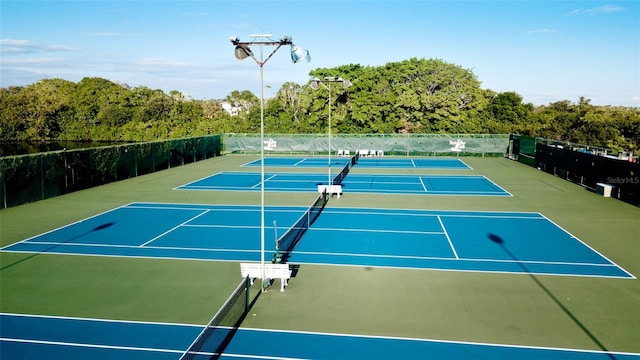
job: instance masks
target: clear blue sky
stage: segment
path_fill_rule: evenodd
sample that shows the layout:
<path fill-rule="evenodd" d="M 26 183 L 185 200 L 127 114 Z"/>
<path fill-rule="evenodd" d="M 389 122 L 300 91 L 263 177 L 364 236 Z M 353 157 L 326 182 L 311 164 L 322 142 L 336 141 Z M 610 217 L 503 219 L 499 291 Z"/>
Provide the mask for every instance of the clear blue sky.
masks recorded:
<path fill-rule="evenodd" d="M 132 86 L 144 86 L 165 91 L 177 90 L 196 99 L 224 98 L 233 90 L 250 90 L 259 96 L 259 68 L 250 58 L 241 62 L 235 59 L 229 37 L 234 35 L 247 42 L 251 33 L 267 33 L 292 36 L 293 42 L 310 51 L 312 62 L 291 64 L 288 48 L 280 49 L 264 67 L 264 79 L 268 98 L 285 82 L 306 83 L 310 70 L 350 64 L 377 66 L 413 58 L 437 58 L 473 71 L 484 87 L 498 92 L 515 91 L 528 102 L 538 105 L 561 100 L 577 102 L 581 95 L 598 105 L 640 106 L 640 1 L 570 1 L 552 0 L 508 1 L 404 0 L 245 1 L 241 0 L 203 1 L 123 1 L 0 0 L 0 87 L 30 84 L 44 78 L 62 78 L 76 82 L 85 77 L 100 77 Z M 264 47 L 265 55 L 274 48 Z"/>

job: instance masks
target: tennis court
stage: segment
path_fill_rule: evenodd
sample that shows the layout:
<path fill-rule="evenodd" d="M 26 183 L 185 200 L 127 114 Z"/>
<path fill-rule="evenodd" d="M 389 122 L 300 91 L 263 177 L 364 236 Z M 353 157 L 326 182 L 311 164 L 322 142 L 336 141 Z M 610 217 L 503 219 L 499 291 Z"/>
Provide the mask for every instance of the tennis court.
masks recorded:
<path fill-rule="evenodd" d="M 262 294 L 238 326 L 217 326 L 214 338 L 230 335 L 220 359 L 444 358 L 505 359 L 640 359 L 637 342 L 637 254 L 630 242 L 637 233 L 637 209 L 598 197 L 536 170 L 515 172 L 514 163 L 504 159 L 465 159 L 471 175 L 416 175 L 408 168 L 397 167 L 399 175 L 351 173 L 340 179 L 345 192 L 386 194 L 378 197 L 350 196 L 330 199 L 322 211 L 307 206 L 319 183 L 327 183 L 327 173 L 268 173 L 265 188 L 269 191 L 290 191 L 285 200 L 278 194 L 268 194 L 265 210 L 266 260 L 272 259 L 276 242 L 292 244 L 280 250 L 295 271 L 285 292 L 274 289 Z M 0 358 L 83 358 L 180 359 L 192 346 L 207 322 L 229 295 L 225 281 L 241 282 L 239 263 L 260 261 L 260 207 L 255 205 L 261 174 L 227 171 L 249 163 L 244 156 L 211 160 L 3 211 L 2 292 Z M 198 348 L 188 358 L 217 358 L 218 341 Z M 211 184 L 238 191 L 175 191 L 171 189 L 212 190 Z M 396 196 L 415 193 L 449 195 L 440 197 Z M 386 158 L 360 158 L 356 167 L 370 161 Z M 497 184 L 506 184 L 513 195 Z M 332 176 L 340 174 L 341 162 Z"/>
<path fill-rule="evenodd" d="M 349 173 L 341 182 L 344 193 L 406 194 L 435 195 L 486 196 L 510 196 L 512 195 L 483 175 L 390 175 Z M 224 171 L 175 188 L 181 190 L 216 190 L 239 191 L 260 191 L 262 179 L 260 173 L 246 172 L 228 172 Z M 264 184 L 265 191 L 302 192 L 317 192 L 318 185 L 328 183 L 341 172 L 335 172 L 330 176 L 326 173 L 288 173 L 266 172 Z"/>
<path fill-rule="evenodd" d="M 3 336 L 0 340 L 2 350 L 1 359 L 30 358 L 71 359 L 100 359 L 109 358 L 132 359 L 178 359 L 201 330 L 202 326 L 160 323 L 116 321 L 64 317 L 32 316 L 17 314 L 0 314 L 0 321 L 3 325 Z M 407 338 L 364 336 L 242 328 L 234 334 L 220 359 L 336 359 L 415 358 L 416 354 L 429 354 L 431 358 L 516 359 L 586 359 L 590 360 L 607 359 L 607 355 L 601 352 L 566 349 L 524 347 L 462 342 L 436 341 Z M 217 354 L 205 347 L 193 358 L 208 359 Z M 618 360 L 638 359 L 637 354 L 611 353 Z M 221 329 L 223 333 L 232 329 Z M 326 349 L 333 349 L 329 354 Z"/>
<path fill-rule="evenodd" d="M 275 242 L 291 227 L 299 229 L 293 236 L 305 236 L 288 247 L 296 247 L 288 256 L 290 264 L 322 264 L 463 271 L 523 273 L 629 278 L 633 276 L 559 227 L 539 213 L 435 211 L 347 208 L 325 208 L 319 216 L 320 208 L 311 210 L 317 218 L 299 223 L 299 219 L 305 219 L 307 207 L 267 207 L 265 214 L 265 233 L 268 238 L 266 258 L 271 260 L 275 253 Z M 2 251 L 88 255 L 231 261 L 260 261 L 260 208 L 253 206 L 196 205 L 149 203 L 133 203 L 6 247 Z"/>
<path fill-rule="evenodd" d="M 471 170 L 470 166 L 460 159 L 454 158 L 425 158 L 371 157 L 357 157 L 357 166 L 360 168 L 394 168 L 403 169 L 416 168 L 446 170 Z M 283 167 L 328 167 L 329 161 L 329 157 L 264 157 L 264 166 Z M 352 161 L 348 157 L 331 157 L 331 167 L 341 167 Z M 245 164 L 242 166 L 261 166 L 261 160 L 256 160 Z"/>

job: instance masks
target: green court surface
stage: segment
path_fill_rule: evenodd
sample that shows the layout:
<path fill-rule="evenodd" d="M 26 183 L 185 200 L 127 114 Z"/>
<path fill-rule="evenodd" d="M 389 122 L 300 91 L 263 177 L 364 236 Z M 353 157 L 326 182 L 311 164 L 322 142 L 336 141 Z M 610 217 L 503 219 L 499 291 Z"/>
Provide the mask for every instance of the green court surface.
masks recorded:
<path fill-rule="evenodd" d="M 398 337 L 513 345 L 640 353 L 640 242 L 640 208 L 613 199 L 602 197 L 578 186 L 525 165 L 502 158 L 463 158 L 472 169 L 463 174 L 484 175 L 514 196 L 510 197 L 421 196 L 382 194 L 346 194 L 329 200 L 328 208 L 348 207 L 441 210 L 538 212 L 635 276 L 630 279 L 363 267 L 355 266 L 300 265 L 285 292 L 270 290 L 259 297 L 242 326 L 252 328 Z M 0 252 L 0 312 L 205 325 L 240 281 L 239 263 L 206 261 L 33 254 Z M 238 171 L 242 165 L 254 160 L 256 156 L 233 155 L 221 157 L 13 208 L 0 210 L 0 246 L 5 246 L 132 202 L 256 205 L 260 203 L 260 192 L 180 191 L 171 189 L 221 171 Z M 317 194 L 269 192 L 264 195 L 266 204 L 309 206 Z M 413 169 L 378 169 L 379 174 L 461 174 L 461 170 Z M 351 174 L 360 172 L 355 166 Z"/>

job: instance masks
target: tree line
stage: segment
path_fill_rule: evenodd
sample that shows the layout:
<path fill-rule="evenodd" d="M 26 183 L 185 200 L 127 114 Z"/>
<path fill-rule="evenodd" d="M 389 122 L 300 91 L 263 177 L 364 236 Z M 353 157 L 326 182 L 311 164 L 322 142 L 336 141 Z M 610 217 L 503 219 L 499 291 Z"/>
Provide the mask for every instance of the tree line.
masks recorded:
<path fill-rule="evenodd" d="M 412 59 L 378 66 L 345 65 L 333 68 L 319 68 L 309 72 L 313 78 L 340 77 L 352 81 L 352 86 L 344 90 L 339 83 L 326 83 L 331 89 L 331 99 L 323 86 L 315 90 L 308 84 L 285 83 L 272 98 L 265 101 L 265 133 L 323 133 L 327 132 L 330 106 L 332 132 L 357 134 L 426 133 L 515 133 L 619 150 L 639 151 L 640 145 L 640 108 L 592 105 L 588 99 L 580 98 L 577 103 L 566 100 L 538 106 L 525 102 L 517 92 L 498 92 L 481 88 L 481 83 L 471 70 L 437 59 Z M 0 88 L 0 140 L 43 140 L 144 141 L 223 133 L 252 133 L 260 131 L 260 98 L 248 91 L 233 90 L 225 99 L 195 100 L 175 90 L 166 93 L 142 86 L 132 87 L 101 78 L 85 78 L 76 83 L 61 79 L 45 79 L 24 87 Z M 223 102 L 237 109 L 238 115 L 232 115 L 223 108 Z"/>

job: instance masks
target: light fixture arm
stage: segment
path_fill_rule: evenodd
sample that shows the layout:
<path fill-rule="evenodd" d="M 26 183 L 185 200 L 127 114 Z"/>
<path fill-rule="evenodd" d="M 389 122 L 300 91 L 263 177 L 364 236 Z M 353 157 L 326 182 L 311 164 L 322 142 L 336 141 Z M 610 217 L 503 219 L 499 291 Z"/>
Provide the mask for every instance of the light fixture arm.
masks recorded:
<path fill-rule="evenodd" d="M 246 43 L 239 42 L 236 47 L 236 49 L 242 49 L 248 57 L 251 57 L 255 61 L 258 66 L 263 67 L 266 62 L 279 50 L 282 45 L 287 45 L 280 42 L 244 42 Z M 249 47 L 250 45 L 267 46 L 277 46 L 264 60 L 257 59 Z"/>

